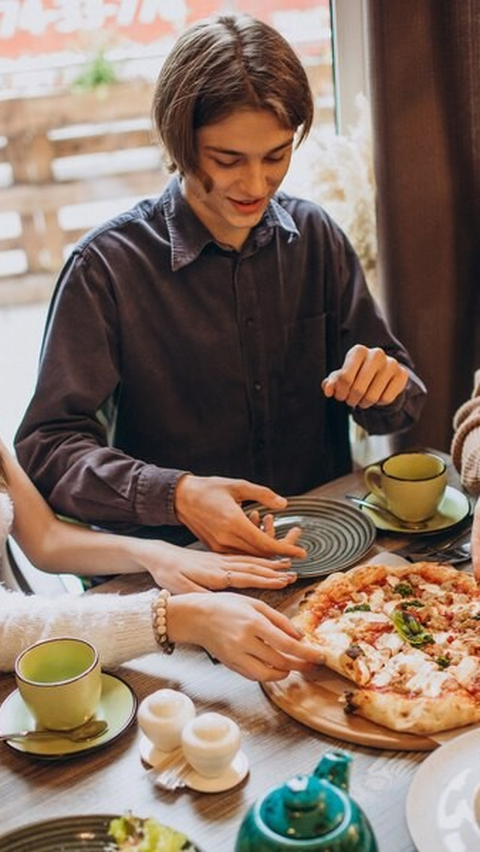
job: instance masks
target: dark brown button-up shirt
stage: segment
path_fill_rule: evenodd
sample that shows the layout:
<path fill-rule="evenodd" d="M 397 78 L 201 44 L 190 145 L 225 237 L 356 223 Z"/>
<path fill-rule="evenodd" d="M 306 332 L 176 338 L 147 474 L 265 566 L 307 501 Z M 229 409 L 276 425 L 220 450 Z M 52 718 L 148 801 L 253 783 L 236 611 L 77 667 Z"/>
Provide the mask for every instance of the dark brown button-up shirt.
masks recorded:
<path fill-rule="evenodd" d="M 239 253 L 221 248 L 190 209 L 175 177 L 159 198 L 146 200 L 87 235 L 76 248 L 60 275 L 48 318 L 37 387 L 15 441 L 21 463 L 58 512 L 105 528 L 156 534 L 175 540 L 174 488 L 183 471 L 239 477 L 269 485 L 285 496 L 298 494 L 350 470 L 347 406 L 325 398 L 320 384 L 328 373 L 342 364 L 346 353 L 355 343 L 380 347 L 412 369 L 408 354 L 391 333 L 366 286 L 359 262 L 344 234 L 316 204 L 278 193 Z M 353 417 L 371 433 L 386 433 L 407 428 L 419 415 L 426 389 L 413 373 L 406 390 L 392 406 L 353 411 Z"/>

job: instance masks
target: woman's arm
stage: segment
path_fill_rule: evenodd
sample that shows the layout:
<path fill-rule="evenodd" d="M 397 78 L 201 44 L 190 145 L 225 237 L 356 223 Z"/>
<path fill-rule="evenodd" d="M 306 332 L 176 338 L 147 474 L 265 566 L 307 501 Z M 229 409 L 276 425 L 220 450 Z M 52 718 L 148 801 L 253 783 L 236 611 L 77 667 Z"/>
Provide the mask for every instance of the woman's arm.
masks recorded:
<path fill-rule="evenodd" d="M 142 542 L 109 534 L 100 534 L 80 525 L 58 519 L 28 477 L 14 457 L 0 439 L 0 450 L 6 474 L 8 492 L 14 505 L 13 536 L 29 560 L 38 568 L 52 572 L 92 574 L 130 573 L 146 570 L 142 563 Z"/>
<path fill-rule="evenodd" d="M 0 440 L 0 452 L 3 458 L 8 482 L 8 490 L 14 505 L 13 535 L 28 559 L 40 569 L 54 573 L 78 573 L 86 576 L 125 573 L 149 572 L 157 584 L 175 593 L 250 587 L 267 588 L 283 588 L 296 579 L 296 574 L 289 570 L 290 564 L 288 560 L 277 561 L 244 555 L 227 555 L 182 548 L 160 541 L 154 541 L 97 532 L 78 524 L 59 520 L 42 497 L 14 457 Z"/>
<path fill-rule="evenodd" d="M 0 587 L 0 671 L 12 670 L 17 656 L 25 647 L 38 641 L 56 636 L 73 635 L 88 639 L 98 649 L 102 666 L 111 667 L 158 649 L 152 625 L 151 606 L 157 591 L 129 595 L 103 594 L 89 594 L 82 596 L 63 595 L 51 598 L 8 591 Z M 231 669 L 252 680 L 278 680 L 286 676 L 290 670 L 303 668 L 318 661 L 318 652 L 299 641 L 300 637 L 286 618 L 263 603 L 236 594 L 187 594 L 168 599 L 167 628 L 170 641 L 200 645 Z"/>
<path fill-rule="evenodd" d="M 126 661 L 157 650 L 150 615 L 151 602 L 156 591 L 122 596 L 116 594 L 60 595 L 52 598 L 38 595 L 25 595 L 19 592 L 7 591 L 0 584 L 0 671 L 13 670 L 15 660 L 20 652 L 35 642 L 57 636 L 74 635 L 91 641 L 99 652 L 101 664 L 106 667 L 112 667 Z"/>

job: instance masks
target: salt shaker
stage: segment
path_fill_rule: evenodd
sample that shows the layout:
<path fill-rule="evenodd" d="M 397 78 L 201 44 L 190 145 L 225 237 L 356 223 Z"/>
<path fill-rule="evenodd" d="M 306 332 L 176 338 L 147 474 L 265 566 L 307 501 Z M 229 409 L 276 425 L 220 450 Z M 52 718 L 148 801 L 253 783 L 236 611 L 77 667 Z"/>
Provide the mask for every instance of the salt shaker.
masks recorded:
<path fill-rule="evenodd" d="M 164 687 L 146 697 L 141 703 L 138 710 L 138 722 L 142 731 L 155 748 L 164 752 L 170 752 L 179 747 L 181 743 L 181 736 L 184 726 L 195 717 L 196 710 L 193 702 L 185 693 Z"/>
<path fill-rule="evenodd" d="M 221 776 L 229 767 L 240 748 L 241 735 L 239 727 L 233 720 L 226 716 L 215 712 L 208 712 L 197 716 L 189 721 L 182 730 L 181 743 L 186 760 L 198 773 L 208 778 L 215 778 Z"/>

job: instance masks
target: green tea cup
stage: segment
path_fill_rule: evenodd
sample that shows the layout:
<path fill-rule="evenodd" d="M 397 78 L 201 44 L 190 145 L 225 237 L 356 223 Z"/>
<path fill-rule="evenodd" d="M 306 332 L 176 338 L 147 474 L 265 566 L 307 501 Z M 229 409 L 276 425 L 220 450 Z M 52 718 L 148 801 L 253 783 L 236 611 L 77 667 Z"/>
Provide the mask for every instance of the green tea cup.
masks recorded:
<path fill-rule="evenodd" d="M 365 479 L 367 487 L 382 500 L 390 512 L 401 520 L 408 522 L 424 521 L 434 516 L 444 495 L 447 484 L 447 471 L 446 464 L 440 456 L 424 451 L 405 452 L 392 455 L 379 464 L 370 465 L 365 472 Z"/>
<path fill-rule="evenodd" d="M 18 688 L 23 700 L 35 719 L 39 727 L 56 730 L 69 730 L 77 727 L 92 717 L 99 703 L 101 695 L 101 671 L 98 653 L 94 646 L 86 640 L 72 637 L 59 637 L 38 642 L 24 650 L 18 657 L 15 663 L 15 677 Z"/>

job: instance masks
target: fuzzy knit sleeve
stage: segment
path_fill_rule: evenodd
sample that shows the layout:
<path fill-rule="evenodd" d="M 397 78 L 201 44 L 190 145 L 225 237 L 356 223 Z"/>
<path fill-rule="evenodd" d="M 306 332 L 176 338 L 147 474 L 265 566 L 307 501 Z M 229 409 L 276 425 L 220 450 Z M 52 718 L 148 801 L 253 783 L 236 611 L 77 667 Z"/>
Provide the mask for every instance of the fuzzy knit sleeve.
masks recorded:
<path fill-rule="evenodd" d="M 453 423 L 454 434 L 451 446 L 451 454 L 454 465 L 460 475 L 463 486 L 471 493 L 476 496 L 480 495 L 480 369 L 475 372 L 474 389 L 471 398 L 460 406 L 454 416 Z"/>
<path fill-rule="evenodd" d="M 150 606 L 156 591 L 128 595 L 104 594 L 78 596 L 66 594 L 50 598 L 39 595 L 25 595 L 20 592 L 7 590 L 0 584 L 0 671 L 12 671 L 17 655 L 27 646 L 41 640 L 62 635 L 75 636 L 87 639 L 94 644 L 99 652 L 101 664 L 108 668 L 159 649 L 152 630 Z"/>

